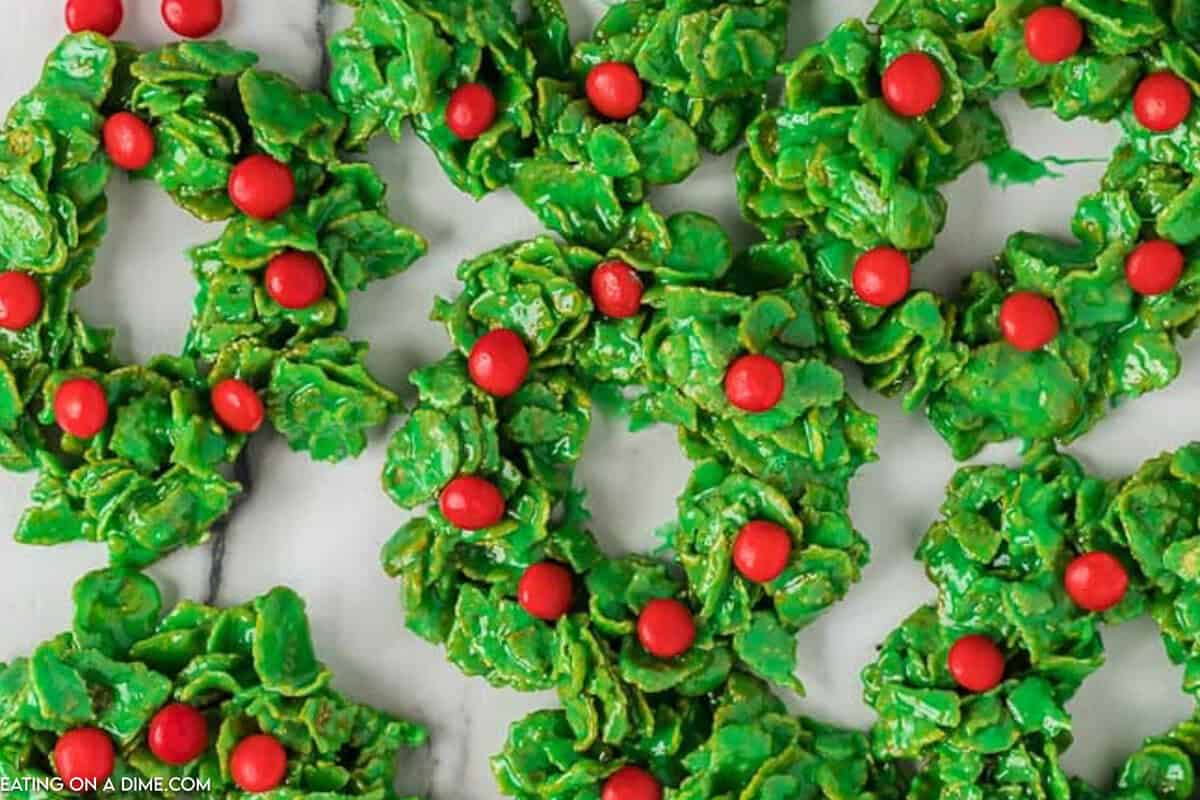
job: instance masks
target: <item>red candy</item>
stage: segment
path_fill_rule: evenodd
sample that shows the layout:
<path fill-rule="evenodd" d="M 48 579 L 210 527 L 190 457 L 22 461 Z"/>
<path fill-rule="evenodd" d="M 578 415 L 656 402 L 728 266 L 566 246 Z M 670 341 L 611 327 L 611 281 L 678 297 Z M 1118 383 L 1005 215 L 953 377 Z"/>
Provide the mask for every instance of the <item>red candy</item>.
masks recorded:
<path fill-rule="evenodd" d="M 445 118 L 447 125 L 460 140 L 469 141 L 476 139 L 491 127 L 497 115 L 497 104 L 493 92 L 485 85 L 478 83 L 468 83 L 455 90 L 448 101 L 445 112 Z"/>
<path fill-rule="evenodd" d="M 225 427 L 239 433 L 249 434 L 257 431 L 261 426 L 265 417 L 264 405 L 257 392 L 245 382 L 235 379 L 227 379 L 214 386 L 211 391 L 211 402 L 216 416 Z"/>
<path fill-rule="evenodd" d="M 764 355 L 747 355 L 739 358 L 729 367 L 724 380 L 725 395 L 731 404 L 742 410 L 754 413 L 770 410 L 778 403 L 784 393 L 784 377 L 782 369 L 776 361 Z"/>
<path fill-rule="evenodd" d="M 223 0 L 163 0 L 161 10 L 162 19 L 170 29 L 181 36 L 189 38 L 200 38 L 212 33 L 221 23 L 223 15 Z"/>
<path fill-rule="evenodd" d="M 615 260 L 600 264 L 593 272 L 591 278 L 591 291 L 593 300 L 597 308 L 608 317 L 622 319 L 636 315 L 640 310 L 644 288 L 641 280 L 634 269 L 623 261 Z"/>
<path fill-rule="evenodd" d="M 228 184 L 228 193 L 235 206 L 248 216 L 262 220 L 273 219 L 288 209 L 294 200 L 296 188 L 293 175 L 289 167 L 266 155 L 257 154 L 245 158 L 231 172 Z"/>
<path fill-rule="evenodd" d="M 287 753 L 277 739 L 270 735 L 258 734 L 242 740 L 234 749 L 230 758 L 230 773 L 236 785 L 244 791 L 254 793 L 270 791 L 279 787 L 283 782 L 287 769 Z"/>
<path fill-rule="evenodd" d="M 551 562 L 541 562 L 526 569 L 518 585 L 518 603 L 532 616 L 547 621 L 554 621 L 565 615 L 571 606 L 573 595 L 573 580 L 572 573 L 562 565 Z"/>
<path fill-rule="evenodd" d="M 505 499 L 499 489 L 489 481 L 475 476 L 460 476 L 450 481 L 441 493 L 439 503 L 442 514 L 454 525 L 464 530 L 472 531 L 490 527 L 501 521 L 506 511 Z"/>
<path fill-rule="evenodd" d="M 1139 84 L 1134 94 L 1133 103 L 1135 117 L 1144 127 L 1153 132 L 1160 133 L 1171 131 L 1184 121 L 1190 113 L 1192 104 L 1192 93 L 1187 83 L 1177 76 L 1169 72 L 1159 72 L 1145 77 Z"/>
<path fill-rule="evenodd" d="M 876 247 L 859 257 L 854 267 L 852 278 L 853 286 L 857 295 L 865 302 L 876 307 L 887 307 L 895 304 L 904 298 L 910 288 L 911 276 L 911 265 L 907 256 L 902 252 L 890 247 Z"/>
<path fill-rule="evenodd" d="M 1064 575 L 1064 587 L 1074 602 L 1084 609 L 1095 612 L 1107 611 L 1120 603 L 1127 591 L 1129 580 L 1127 572 L 1121 562 L 1113 556 L 1104 552 L 1092 552 L 1077 557 L 1068 566 Z"/>
<path fill-rule="evenodd" d="M 651 654 L 660 658 L 672 658 L 683 654 L 692 646 L 696 634 L 694 622 L 688 608 L 677 600 L 669 599 L 655 599 L 646 604 L 639 616 L 637 627 L 638 638 L 644 648 Z"/>
<path fill-rule="evenodd" d="M 181 766 L 195 760 L 207 749 L 209 738 L 207 721 L 202 713 L 193 707 L 182 703 L 174 703 L 161 709 L 151 720 L 147 737 L 148 748 L 161 761 L 172 766 Z"/>
<path fill-rule="evenodd" d="M 327 288 L 327 279 L 324 267 L 320 259 L 311 253 L 296 251 L 287 251 L 276 256 L 271 260 L 265 273 L 264 280 L 267 292 L 276 303 L 288 309 L 302 309 L 310 307 L 324 296 Z"/>
<path fill-rule="evenodd" d="M 980 635 L 969 635 L 958 639 L 949 651 L 947 663 L 949 670 L 958 684 L 971 692 L 986 692 L 1000 684 L 1004 677 L 1005 661 L 1003 653 L 988 637 Z"/>
<path fill-rule="evenodd" d="M 1168 240 L 1152 240 L 1140 244 L 1127 258 L 1125 264 L 1125 272 L 1129 285 L 1138 294 L 1150 296 L 1163 294 L 1172 290 L 1178 282 L 1183 272 L 1185 263 L 1184 255 L 1178 246 Z"/>
<path fill-rule="evenodd" d="M 59 427 L 67 433 L 78 438 L 87 439 L 102 431 L 108 421 L 108 404 L 105 391 L 101 385 L 94 380 L 83 378 L 66 380 L 57 391 L 53 403 L 55 418 Z"/>
<path fill-rule="evenodd" d="M 36 280 L 24 272 L 11 271 L 0 273 L 0 328 L 16 331 L 25 329 L 39 318 L 42 307 L 42 296 L 40 287 Z"/>
<path fill-rule="evenodd" d="M 640 78 L 634 69 L 627 64 L 619 62 L 604 62 L 592 68 L 586 79 L 586 94 L 592 106 L 601 115 L 612 120 L 624 120 L 636 113 L 643 99 L 643 88 Z"/>
<path fill-rule="evenodd" d="M 103 139 L 106 152 L 113 163 L 120 168 L 129 171 L 136 171 L 145 168 L 153 158 L 155 150 L 155 136 L 149 125 L 136 115 L 128 112 L 118 112 L 107 119 L 103 128 Z"/>
<path fill-rule="evenodd" d="M 1014 347 L 1021 351 L 1030 352 L 1040 349 L 1052 341 L 1057 335 L 1059 328 L 1059 319 L 1055 307 L 1047 298 L 1035 293 L 1021 291 L 1009 295 L 1002 304 L 999 315 L 1000 329 L 1005 339 Z"/>
<path fill-rule="evenodd" d="M 53 752 L 53 760 L 56 771 L 69 790 L 81 791 L 87 782 L 94 781 L 101 785 L 112 775 L 115 765 L 115 751 L 111 740 L 107 734 L 97 728 L 85 727 L 68 731 L 58 739 Z"/>
<path fill-rule="evenodd" d="M 65 20 L 68 28 L 71 32 L 92 31 L 110 38 L 118 30 L 123 19 L 123 6 L 121 0 L 68 0 L 65 7 Z"/>
<path fill-rule="evenodd" d="M 1084 33 L 1083 25 L 1077 16 L 1069 10 L 1058 6 L 1048 6 L 1039 9 L 1029 16 L 1026 22 L 1024 34 L 1027 48 L 1031 56 L 1037 61 L 1044 64 L 1052 64 L 1061 62 L 1077 53 L 1083 43 Z"/>
<path fill-rule="evenodd" d="M 774 580 L 784 571 L 790 559 L 792 548 L 792 538 L 786 529 L 775 523 L 763 520 L 755 520 L 745 524 L 740 530 L 734 542 L 733 551 L 733 561 L 739 572 L 749 580 L 759 583 L 766 583 Z"/>
<path fill-rule="evenodd" d="M 940 99 L 943 91 L 943 79 L 937 64 L 928 55 L 918 52 L 911 52 L 899 57 L 887 67 L 882 76 L 882 91 L 886 104 L 896 113 L 905 117 L 921 116 L 934 108 Z"/>
<path fill-rule="evenodd" d="M 601 800 L 662 800 L 662 788 L 656 779 L 648 772 L 638 767 L 632 766 L 625 766 L 609 777 L 604 785 L 601 796 Z"/>
<path fill-rule="evenodd" d="M 472 349 L 468 361 L 468 371 L 476 385 L 493 396 L 506 397 L 517 391 L 525 380 L 529 369 L 529 354 L 518 334 L 506 329 L 498 329 L 488 333 L 478 339 Z"/>

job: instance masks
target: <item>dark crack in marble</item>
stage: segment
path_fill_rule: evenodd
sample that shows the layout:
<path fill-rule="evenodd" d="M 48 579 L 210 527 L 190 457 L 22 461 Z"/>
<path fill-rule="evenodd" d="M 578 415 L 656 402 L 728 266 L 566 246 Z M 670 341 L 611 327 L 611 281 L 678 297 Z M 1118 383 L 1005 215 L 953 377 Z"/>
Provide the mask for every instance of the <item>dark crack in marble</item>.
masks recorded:
<path fill-rule="evenodd" d="M 232 518 L 238 509 L 247 499 L 253 488 L 253 482 L 249 456 L 250 446 L 248 442 L 233 465 L 233 477 L 242 487 L 242 491 L 235 500 L 228 514 L 212 529 L 210 566 L 206 604 L 216 606 L 222 583 L 224 561 L 227 549 L 228 528 Z"/>
<path fill-rule="evenodd" d="M 328 84 L 332 67 L 328 44 L 330 23 L 334 8 L 334 0 L 317 0 L 316 19 L 316 33 L 321 52 L 321 59 L 319 75 L 319 80 L 323 86 Z"/>

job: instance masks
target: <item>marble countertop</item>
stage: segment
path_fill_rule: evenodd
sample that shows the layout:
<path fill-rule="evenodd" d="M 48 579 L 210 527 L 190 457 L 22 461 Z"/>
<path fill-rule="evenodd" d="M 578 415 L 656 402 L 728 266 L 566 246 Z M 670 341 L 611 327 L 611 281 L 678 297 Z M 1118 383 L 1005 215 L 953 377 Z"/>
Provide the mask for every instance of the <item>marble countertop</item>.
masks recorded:
<path fill-rule="evenodd" d="M 508 724 L 531 710 L 555 704 L 552 695 L 520 695 L 465 678 L 403 626 L 397 587 L 378 567 L 379 548 L 406 518 L 378 487 L 388 432 L 380 431 L 361 459 L 337 466 L 314 464 L 271 434 L 256 437 L 249 452 L 255 488 L 230 522 L 222 560 L 210 546 L 176 554 L 151 570 L 169 595 L 237 604 L 281 583 L 295 587 L 308 601 L 317 647 L 345 693 L 429 724 L 433 736 L 430 748 L 404 757 L 399 788 L 445 800 L 497 798 L 486 760 L 502 746 Z M 809 696 L 790 700 L 796 710 L 832 721 L 866 727 L 872 716 L 860 699 L 858 673 L 882 638 L 933 591 L 911 556 L 917 540 L 934 517 L 955 464 L 922 417 L 904 415 L 896 403 L 873 396 L 851 381 L 861 403 L 880 417 L 880 461 L 864 469 L 853 485 L 852 515 L 874 546 L 874 560 L 851 595 L 801 636 L 800 674 Z M 369 156 L 389 182 L 392 214 L 430 239 L 430 253 L 408 273 L 353 297 L 351 336 L 371 342 L 371 368 L 410 398 L 405 379 L 409 370 L 444 355 L 448 343 L 440 327 L 426 320 L 435 295 L 455 293 L 454 268 L 461 259 L 541 231 L 529 212 L 503 191 L 477 203 L 452 189 L 421 142 L 410 136 L 399 144 L 377 141 Z M 182 251 L 219 233 L 175 208 L 152 184 L 131 185 L 119 176 L 110 188 L 110 233 L 99 255 L 95 281 L 79 297 L 86 318 L 116 328 L 118 355 L 137 360 L 181 347 L 195 289 Z M 1078 742 L 1067 757 L 1068 768 L 1100 784 L 1143 737 L 1187 716 L 1190 709 L 1149 621 L 1105 632 L 1110 661 L 1073 702 Z M 599 417 L 578 478 L 589 493 L 597 534 L 612 553 L 654 547 L 652 530 L 671 517 L 688 472 L 671 430 L 656 429 L 633 435 Z M 1075 199 L 1095 187 L 1104 165 L 1074 165 L 1064 179 L 1000 191 L 976 168 L 950 188 L 950 224 L 918 274 L 924 283 L 946 289 L 1001 249 L 1007 234 L 1020 228 L 1064 235 Z M 9 536 L 26 502 L 32 477 L 0 475 L 0 662 L 17 656 L 70 625 L 70 587 L 81 573 L 104 564 L 103 547 L 86 545 L 42 549 L 15 545 Z M 1169 389 L 1117 410 L 1071 450 L 1101 475 L 1123 475 L 1147 458 L 1199 436 L 1200 349 L 1195 342 L 1184 349 L 1185 375 Z M 261 64 L 316 86 L 323 72 L 324 38 L 347 23 L 348 11 L 327 0 L 226 0 L 228 20 L 219 35 L 262 56 Z M 0 107 L 6 108 L 33 85 L 45 55 L 63 33 L 60 0 L 1 0 L 0 49 L 7 57 L 0 79 Z M 1065 124 L 1010 99 L 1001 105 L 1016 144 L 1031 154 L 1108 157 L 1116 131 L 1084 123 Z M 662 191 L 654 199 L 665 211 L 695 207 L 724 221 L 741 244 L 754 234 L 738 218 L 729 158 L 709 160 L 685 185 Z M 818 39 L 845 15 L 869 11 L 870 0 L 811 0 L 795 3 L 794 47 Z M 120 36 L 145 46 L 169 40 L 153 0 L 126 0 L 127 18 Z M 578 35 L 588 30 L 606 5 L 602 0 L 567 0 Z M 1014 447 L 986 450 L 983 460 L 1015 461 Z"/>

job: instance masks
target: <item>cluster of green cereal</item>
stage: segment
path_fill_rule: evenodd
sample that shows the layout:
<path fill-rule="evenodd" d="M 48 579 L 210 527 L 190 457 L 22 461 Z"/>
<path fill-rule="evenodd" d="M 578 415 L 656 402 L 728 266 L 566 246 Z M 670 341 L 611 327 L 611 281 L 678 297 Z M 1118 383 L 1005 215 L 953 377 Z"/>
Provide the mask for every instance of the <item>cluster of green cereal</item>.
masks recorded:
<path fill-rule="evenodd" d="M 1149 613 L 1158 623 L 1170 660 L 1185 667 L 1184 691 L 1195 696 L 1200 657 L 1200 620 L 1194 612 L 1200 580 L 1200 444 L 1152 460 L 1127 479 L 1107 482 L 1087 476 L 1075 460 L 1044 447 L 1033 451 L 1021 468 L 994 466 L 963 468 L 952 480 L 940 519 L 928 532 L 917 551 L 938 591 L 937 603 L 919 609 L 886 639 L 876 660 L 863 673 L 866 700 L 880 715 L 872 734 L 872 751 L 879 760 L 912 759 L 923 765 L 909 796 L 914 798 L 1003 797 L 1101 797 L 1063 772 L 1058 760 L 1072 742 L 1072 720 L 1065 706 L 1105 659 L 1100 628 Z M 1196 791 L 1197 725 L 1193 720 L 1152 739 L 1121 768 L 1112 798 L 1188 798 Z M 1118 559 L 1129 583 L 1116 605 L 1090 612 L 1065 587 L 1064 574 L 1080 556 L 1101 552 Z M 947 656 L 963 637 L 986 636 L 1004 656 L 1001 682 L 983 691 L 963 689 Z"/>
<path fill-rule="evenodd" d="M 702 151 L 723 152 L 740 142 L 746 124 L 766 106 L 768 82 L 774 77 L 785 50 L 789 3 L 784 0 L 632 0 L 611 5 L 588 40 L 572 46 L 565 12 L 559 0 L 532 2 L 528 15 L 519 19 L 511 0 L 343 0 L 357 8 L 354 25 L 332 38 L 330 95 L 350 119 L 346 144 L 361 147 L 380 129 L 399 139 L 407 121 L 433 150 L 454 185 L 476 197 L 508 185 L 548 227 L 572 242 L 605 249 L 613 245 L 630 225 L 651 186 L 682 182 L 701 163 Z M 583 88 L 590 69 L 603 62 L 621 62 L 635 68 L 646 96 L 629 119 L 611 120 L 593 109 Z M 496 122 L 475 140 L 460 140 L 446 124 L 446 105 L 454 90 L 472 82 L 487 85 L 496 98 Z"/>
<path fill-rule="evenodd" d="M 1068 441 L 1082 435 L 1114 404 L 1166 386 L 1180 370 L 1176 339 L 1192 332 L 1200 307 L 1195 256 L 1200 166 L 1195 157 L 1200 118 L 1194 111 L 1170 131 L 1154 132 L 1137 119 L 1132 98 L 1146 75 L 1167 71 L 1178 78 L 1185 94 L 1200 90 L 1200 29 L 1188 3 L 1097 3 L 1084 0 L 1011 2 L 888 0 L 877 5 L 868 22 L 848 20 L 781 69 L 786 82 L 780 103 L 754 119 L 737 166 L 738 192 L 744 215 L 772 241 L 800 240 L 815 265 L 820 322 L 837 353 L 861 364 L 867 384 L 887 394 L 903 394 L 906 408 L 924 407 L 933 425 L 960 458 L 972 455 L 988 442 L 1012 438 Z M 1075 243 L 1027 232 L 1013 233 L 993 268 L 972 273 L 953 299 L 916 289 L 882 306 L 863 301 L 853 286 L 857 259 L 875 247 L 897 248 L 914 261 L 933 248 L 946 220 L 947 203 L 938 190 L 981 161 L 995 174 L 1039 173 L 1039 165 L 1012 151 L 991 102 L 1014 89 L 1032 106 L 1048 108 L 1061 119 L 1117 120 L 1126 131 L 1098 191 L 1079 200 L 1071 223 Z M 881 91 L 881 74 L 900 57 L 913 52 L 931 58 L 943 82 L 939 100 L 929 112 L 912 118 L 893 113 Z M 1062 326 L 1056 339 L 1033 352 L 1022 352 L 1003 341 L 998 316 L 1004 299 L 1018 291 L 1049 298 Z M 1083 47 L 1057 64 L 1037 60 L 1028 51 L 1024 29 L 1035 10 L 1069 10 L 1083 26 Z M 1187 265 L 1173 287 L 1149 295 L 1130 286 L 1125 262 L 1137 245 L 1159 237 L 1181 247 Z"/>
<path fill-rule="evenodd" d="M 0 135 L 0 258 L 8 270 L 32 277 L 42 296 L 40 315 L 24 328 L 0 330 L 0 465 L 12 470 L 41 470 L 33 500 L 16 533 L 18 541 L 46 545 L 75 540 L 106 541 L 114 564 L 142 567 L 181 546 L 202 543 L 242 489 L 224 475 L 247 439 L 215 418 L 209 390 L 234 377 L 262 396 L 266 416 L 293 448 L 333 462 L 362 452 L 366 430 L 387 420 L 400 404 L 394 394 L 371 378 L 364 365 L 365 346 L 339 337 L 347 322 L 347 292 L 404 269 L 426 249 L 422 238 L 387 219 L 383 184 L 370 166 L 340 160 L 337 151 L 348 121 L 322 93 L 304 91 L 277 74 L 252 69 L 257 57 L 219 42 L 173 44 L 144 54 L 92 33 L 67 36 L 49 57 L 39 84 L 13 107 Z M 72 294 L 90 280 L 93 261 L 106 227 L 105 187 L 113 170 L 101 140 L 105 119 L 120 111 L 131 111 L 153 128 L 154 158 L 132 177 L 153 179 L 186 210 L 203 220 L 231 220 L 220 238 L 190 254 L 200 286 L 191 330 L 181 356 L 158 356 L 143 365 L 123 365 L 112 355 L 110 332 L 89 327 L 72 308 Z M 288 210 L 268 221 L 238 213 L 226 190 L 232 169 L 250 154 L 266 154 L 291 170 L 297 197 Z M 272 258 L 291 251 L 316 255 L 328 281 L 326 296 L 303 310 L 289 310 L 269 298 L 262 275 Z M 84 439 L 55 426 L 55 397 L 67 381 L 99 385 L 108 404 L 104 428 Z"/>
<path fill-rule="evenodd" d="M 811 798 L 815 800 L 901 800 L 906 779 L 893 767 L 874 761 L 867 737 L 860 733 L 843 731 L 790 715 L 764 682 L 735 671 L 717 694 L 698 700 L 655 705 L 655 725 L 619 750 L 598 745 L 581 750 L 573 740 L 569 711 L 538 711 L 511 726 L 505 749 L 491 761 L 502 792 L 520 799 L 600 800 L 600 784 L 630 764 L 650 765 L 654 775 L 674 787 L 665 795 L 676 800 L 705 800 L 728 797 L 781 798 Z"/>
<path fill-rule="evenodd" d="M 269 796 L 283 800 L 306 798 L 399 800 L 394 789 L 398 751 L 423 744 L 427 733 L 420 727 L 349 700 L 328 687 L 332 675 L 315 656 L 303 602 L 289 589 L 277 588 L 244 605 L 222 610 L 184 601 L 164 615 L 157 585 L 144 575 L 115 568 L 86 574 L 75 586 L 74 629 L 40 645 L 31 655 L 0 667 L 0 776 L 14 783 L 54 777 L 55 743 L 75 730 L 99 731 L 111 741 L 116 763 L 110 779 L 118 788 L 135 780 L 191 779 L 209 788 L 188 795 L 209 800 L 243 796 L 231 777 L 230 758 L 239 743 L 260 733 L 276 738 L 288 751 L 286 778 Z M 163 708 L 177 702 L 200 712 L 208 723 L 208 746 L 202 755 L 183 765 L 170 765 L 156 756 L 148 739 L 151 722 Z M 11 798 L 67 798 L 79 795 L 68 790 L 18 790 L 8 793 Z M 138 790 L 116 794 L 130 799 L 175 796 Z"/>

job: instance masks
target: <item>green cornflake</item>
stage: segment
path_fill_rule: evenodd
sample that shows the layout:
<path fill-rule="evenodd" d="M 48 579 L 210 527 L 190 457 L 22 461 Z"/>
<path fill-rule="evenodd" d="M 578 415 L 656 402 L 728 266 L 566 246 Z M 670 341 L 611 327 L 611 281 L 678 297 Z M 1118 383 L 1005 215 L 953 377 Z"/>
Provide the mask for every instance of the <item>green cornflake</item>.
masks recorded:
<path fill-rule="evenodd" d="M 735 172 L 743 215 L 771 240 L 799 240 L 814 265 L 812 295 L 835 353 L 859 363 L 868 386 L 888 395 L 903 394 L 906 409 L 923 408 L 957 458 L 970 457 L 988 443 L 1008 439 L 1071 441 L 1086 432 L 1113 405 L 1167 385 L 1180 370 L 1177 340 L 1191 332 L 1197 313 L 1193 246 L 1200 236 L 1194 222 L 1198 164 L 1191 154 L 1198 118 L 1193 114 L 1173 131 L 1156 135 L 1142 127 L 1133 115 L 1131 96 L 1143 76 L 1168 67 L 1196 86 L 1195 15 L 1174 8 L 1185 4 L 1065 2 L 1083 23 L 1086 38 L 1078 54 L 1048 66 L 1032 59 L 1024 40 L 1025 19 L 1043 3 L 882 0 L 866 22 L 850 19 L 781 68 L 786 81 L 780 101 L 751 121 Z M 891 308 L 876 308 L 859 299 L 851 284 L 854 263 L 865 250 L 886 244 L 904 251 L 915 261 L 932 248 L 946 221 L 946 202 L 938 190 L 980 162 L 1001 182 L 1046 177 L 1059 160 L 1033 161 L 1012 150 L 991 101 L 1014 89 L 1032 106 L 1049 108 L 1061 119 L 1119 120 L 1125 132 L 1098 192 L 1079 201 L 1071 225 L 1074 243 L 1023 232 L 1011 235 L 993 270 L 974 272 L 952 300 L 916 290 Z M 943 77 L 943 95 L 934 110 L 916 119 L 892 114 L 880 95 L 878 75 L 896 58 L 914 50 L 932 58 Z M 1062 325 L 1057 339 L 1035 353 L 1019 352 L 1001 339 L 997 318 L 1001 302 L 1013 291 L 1037 292 L 1053 301 Z M 1188 264 L 1178 285 L 1162 295 L 1142 296 L 1130 290 L 1123 271 L 1125 257 L 1141 242 L 1161 236 L 1181 246 Z"/>
<path fill-rule="evenodd" d="M 278 588 L 245 605 L 222 610 L 184 602 L 163 616 L 158 587 L 141 574 L 112 569 L 88 573 L 75 585 L 75 629 L 39 646 L 32 655 L 0 666 L 0 773 L 15 782 L 55 776 L 52 754 L 58 736 L 77 727 L 96 727 L 111 737 L 118 755 L 112 780 L 190 778 L 210 782 L 212 788 L 195 796 L 211 800 L 242 795 L 229 776 L 229 753 L 241 738 L 262 732 L 275 736 L 287 751 L 290 770 L 273 797 L 300 798 L 399 800 L 394 788 L 399 750 L 423 745 L 428 737 L 423 727 L 352 701 L 328 687 L 329 675 L 315 660 L 303 601 L 290 589 Z M 180 767 L 166 765 L 153 755 L 146 741 L 151 718 L 170 702 L 188 703 L 208 718 L 211 745 L 200 757 Z M 74 794 L 53 791 L 35 796 L 64 800 Z M 138 798 L 168 797 L 168 793 L 140 792 Z"/>
<path fill-rule="evenodd" d="M 348 322 L 347 293 L 403 271 L 427 249 L 423 238 L 388 219 L 384 184 L 372 167 L 339 159 L 348 120 L 323 93 L 304 90 L 278 74 L 254 70 L 256 56 L 221 42 L 185 42 L 142 53 L 87 32 L 66 37 L 48 58 L 39 85 L 14 105 L 0 134 L 0 261 L 36 279 L 44 299 L 41 315 L 26 329 L 0 331 L 0 466 L 13 470 L 39 470 L 31 505 L 18 523 L 17 541 L 45 545 L 78 540 L 105 542 L 114 565 L 141 568 L 180 547 L 203 543 L 243 489 L 225 476 L 247 440 L 222 426 L 214 416 L 209 389 L 225 378 L 240 378 L 262 393 L 270 420 L 294 448 L 321 460 L 338 461 L 362 453 L 368 431 L 385 423 L 399 408 L 399 399 L 366 372 L 365 346 L 340 337 Z M 123 366 L 112 356 L 110 332 L 91 328 L 71 309 L 74 292 L 88 283 L 97 249 L 106 229 L 104 187 L 113 169 L 101 145 L 101 127 L 109 114 L 132 111 L 152 126 L 156 149 L 151 163 L 132 177 L 153 179 L 185 209 L 202 220 L 230 220 L 220 239 L 191 251 L 199 292 L 183 357 L 158 356 L 143 366 Z M 234 164 L 252 153 L 265 153 L 288 165 L 296 179 L 298 197 L 290 210 L 268 222 L 237 214 L 226 187 Z M 327 296 L 304 310 L 284 310 L 264 290 L 264 272 L 272 258 L 288 251 L 308 252 L 325 268 Z M 53 401 L 59 386 L 76 377 L 99 382 L 109 403 L 108 425 L 86 441 L 64 434 L 54 421 Z M 127 632 L 116 629 L 90 645 L 109 653 L 127 646 Z"/>

